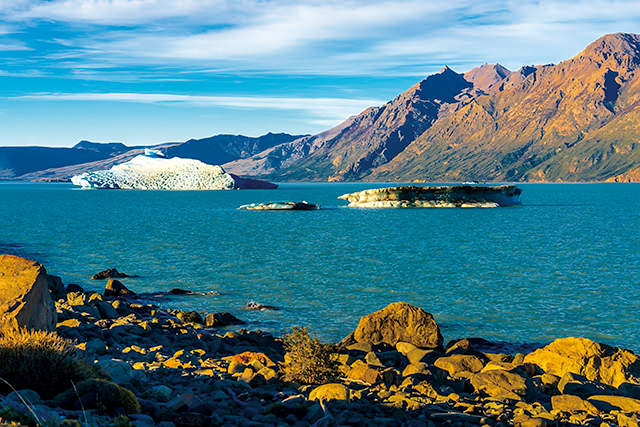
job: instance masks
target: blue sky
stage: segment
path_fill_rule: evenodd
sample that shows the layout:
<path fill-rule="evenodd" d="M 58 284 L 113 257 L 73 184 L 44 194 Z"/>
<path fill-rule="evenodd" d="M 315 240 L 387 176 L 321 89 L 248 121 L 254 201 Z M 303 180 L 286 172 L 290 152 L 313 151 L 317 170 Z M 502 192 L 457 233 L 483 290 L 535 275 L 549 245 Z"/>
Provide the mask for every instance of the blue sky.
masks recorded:
<path fill-rule="evenodd" d="M 0 0 L 0 146 L 36 145 L 47 146 L 71 146 L 83 139 L 99 142 L 122 142 L 128 145 L 150 145 L 226 133 L 256 136 L 269 132 L 312 134 L 326 130 L 370 106 L 382 104 L 446 65 L 461 73 L 483 64 L 497 62 L 513 70 L 525 65 L 556 63 L 576 55 L 590 43 L 605 34 L 619 32 L 640 33 L 640 0 L 467 0 L 427 1 L 331 0 L 314 1 L 296 0 Z"/>

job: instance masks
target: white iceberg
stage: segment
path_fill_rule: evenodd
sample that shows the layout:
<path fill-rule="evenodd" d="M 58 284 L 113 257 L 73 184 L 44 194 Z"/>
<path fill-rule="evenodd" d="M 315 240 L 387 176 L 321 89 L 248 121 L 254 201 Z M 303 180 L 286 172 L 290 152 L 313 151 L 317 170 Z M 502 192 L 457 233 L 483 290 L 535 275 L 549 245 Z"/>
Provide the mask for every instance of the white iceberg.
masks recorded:
<path fill-rule="evenodd" d="M 238 189 L 270 189 L 277 188 L 277 185 L 262 181 L 237 177 L 224 171 L 222 167 L 215 165 L 209 165 L 198 160 L 175 157 L 171 158 L 162 157 L 158 152 L 150 150 L 143 155 L 139 155 L 127 162 L 114 166 L 108 170 L 87 172 L 70 178 L 73 184 L 87 188 L 114 189 L 174 190 L 215 190 Z"/>

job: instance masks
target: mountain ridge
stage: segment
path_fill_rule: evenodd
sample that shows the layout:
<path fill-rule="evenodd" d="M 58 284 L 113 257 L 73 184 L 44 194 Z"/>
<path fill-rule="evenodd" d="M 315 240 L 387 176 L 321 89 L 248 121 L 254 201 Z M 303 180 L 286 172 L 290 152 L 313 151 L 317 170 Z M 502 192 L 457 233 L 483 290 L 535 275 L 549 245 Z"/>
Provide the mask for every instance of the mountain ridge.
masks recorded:
<path fill-rule="evenodd" d="M 189 157 L 213 164 L 221 164 L 229 173 L 277 181 L 335 181 L 456 182 L 471 180 L 494 182 L 524 182 L 640 181 L 640 35 L 617 33 L 606 35 L 591 43 L 575 56 L 557 64 L 526 65 L 513 72 L 499 64 L 484 64 L 464 73 L 458 73 L 446 66 L 438 73 L 428 76 L 383 105 L 370 107 L 333 128 L 315 135 L 269 134 L 256 138 L 233 135 L 218 135 L 208 138 L 155 145 L 169 156 Z M 119 143 L 100 144 L 82 141 L 70 149 L 48 149 L 44 147 L 22 147 L 24 159 L 20 160 L 20 147 L 0 147 L 0 178 L 37 179 L 64 179 L 76 173 L 108 167 L 126 161 L 141 151 L 142 147 L 127 147 Z"/>
<path fill-rule="evenodd" d="M 461 75 L 447 68 L 442 70 L 463 77 L 472 87 L 462 85 L 452 88 L 459 91 L 453 96 L 444 97 L 435 91 L 421 93 L 420 97 L 439 104 L 437 115 L 425 115 L 412 122 L 427 126 L 396 155 L 378 164 L 369 161 L 371 152 L 361 148 L 367 141 L 355 141 L 341 151 L 351 152 L 350 163 L 360 167 L 358 179 L 369 181 L 413 181 L 452 182 L 470 180 L 493 181 L 579 181 L 636 180 L 640 166 L 640 156 L 636 141 L 640 141 L 640 126 L 636 122 L 640 83 L 637 71 L 640 61 L 640 36 L 631 34 L 617 33 L 596 40 L 575 56 L 558 64 L 527 66 L 513 72 L 498 64 L 486 64 Z M 340 170 L 342 152 L 326 153 L 322 162 L 313 162 L 313 155 L 266 177 L 270 179 L 297 178 L 303 175 L 301 168 L 313 171 L 315 179 L 348 180 L 354 178 Z M 374 110 L 368 109 L 352 121 L 357 124 L 368 118 Z M 391 102 L 415 95 L 415 86 Z M 410 122 L 412 118 L 405 111 L 397 110 L 405 115 L 395 123 Z M 393 135 L 394 128 L 383 122 L 385 135 Z M 327 145 L 338 146 L 340 141 L 328 141 Z M 322 166 L 334 162 L 334 168 Z M 349 126 L 342 133 L 349 133 Z"/>

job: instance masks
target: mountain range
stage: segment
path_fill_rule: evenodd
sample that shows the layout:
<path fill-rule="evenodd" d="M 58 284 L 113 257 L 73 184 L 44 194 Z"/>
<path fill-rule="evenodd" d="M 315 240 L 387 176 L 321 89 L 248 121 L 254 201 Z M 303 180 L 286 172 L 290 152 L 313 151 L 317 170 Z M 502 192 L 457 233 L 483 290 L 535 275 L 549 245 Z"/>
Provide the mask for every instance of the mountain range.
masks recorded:
<path fill-rule="evenodd" d="M 296 136 L 284 134 L 268 134 L 258 138 L 224 135 L 178 143 L 166 143 L 153 147 L 163 149 L 168 156 L 188 157 L 223 166 L 226 171 L 239 175 L 279 181 L 330 181 L 455 182 L 471 180 L 495 182 L 524 182 L 640 181 L 640 35 L 619 33 L 604 36 L 592 43 L 576 56 L 557 64 L 526 66 L 514 72 L 498 64 L 485 64 L 461 75 L 445 66 L 439 73 L 429 76 L 384 105 L 369 108 L 334 128 L 316 135 Z M 0 178 L 37 179 L 66 179 L 77 173 L 106 168 L 129 159 L 142 151 L 142 147 L 129 147 L 116 143 L 102 144 L 83 141 L 71 148 L 21 147 L 0 147 Z"/>

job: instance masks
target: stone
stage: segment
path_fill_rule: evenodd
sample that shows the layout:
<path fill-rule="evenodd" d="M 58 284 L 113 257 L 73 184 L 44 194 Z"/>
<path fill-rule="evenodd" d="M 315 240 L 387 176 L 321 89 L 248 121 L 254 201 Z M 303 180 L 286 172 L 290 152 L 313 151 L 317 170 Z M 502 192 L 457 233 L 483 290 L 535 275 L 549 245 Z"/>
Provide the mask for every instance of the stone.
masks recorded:
<path fill-rule="evenodd" d="M 186 412 L 178 415 L 173 421 L 174 425 L 177 427 L 208 427 L 211 423 L 211 419 L 203 414 L 201 414 Z"/>
<path fill-rule="evenodd" d="M 39 394 L 35 390 L 23 389 L 18 391 L 13 391 L 6 396 L 6 399 L 14 402 L 25 403 L 29 405 L 33 405 L 40 404 L 42 401 Z"/>
<path fill-rule="evenodd" d="M 133 311 L 129 308 L 130 304 L 126 301 L 121 299 L 117 299 L 112 302 L 113 309 L 114 308 L 121 317 L 125 317 L 133 313 Z"/>
<path fill-rule="evenodd" d="M 55 299 L 59 299 L 64 297 L 65 291 L 64 285 L 61 278 L 58 276 L 47 274 L 48 287 L 50 292 L 55 296 Z"/>
<path fill-rule="evenodd" d="M 627 413 L 640 413 L 640 400 L 621 396 L 603 395 L 589 397 L 588 401 L 601 411 L 609 412 L 613 410 L 618 410 Z"/>
<path fill-rule="evenodd" d="M 107 283 L 105 288 L 104 295 L 108 296 L 135 295 L 136 293 L 128 288 L 117 279 L 110 279 Z"/>
<path fill-rule="evenodd" d="M 445 370 L 452 376 L 460 376 L 459 374 L 466 372 L 476 373 L 481 371 L 484 366 L 484 362 L 474 355 L 454 354 L 453 355 L 442 357 L 437 359 L 434 364 L 435 366 Z"/>
<path fill-rule="evenodd" d="M 175 314 L 181 322 L 186 323 L 195 323 L 204 325 L 204 321 L 199 313 L 195 311 L 179 311 Z"/>
<path fill-rule="evenodd" d="M 116 319 L 120 317 L 120 315 L 117 310 L 113 306 L 113 305 L 107 302 L 103 301 L 95 301 L 94 306 L 98 311 L 102 319 Z"/>
<path fill-rule="evenodd" d="M 514 373 L 503 370 L 491 370 L 475 374 L 471 378 L 471 384 L 476 391 L 483 392 L 493 398 L 500 400 L 510 399 L 513 400 L 521 400 L 532 393 L 533 388 L 530 380 Z"/>
<path fill-rule="evenodd" d="M 311 391 L 308 399 L 312 401 L 319 400 L 325 401 L 334 400 L 344 401 L 349 403 L 350 397 L 348 388 L 342 384 L 334 383 L 328 383 L 320 386 Z"/>
<path fill-rule="evenodd" d="M 584 338 L 569 337 L 555 340 L 550 344 L 527 355 L 524 360 L 527 363 L 532 363 L 538 366 L 545 372 L 563 377 L 566 373 L 572 373 L 582 375 L 591 380 L 615 387 L 623 383 L 628 382 L 636 384 L 640 383 L 640 362 L 635 354 L 631 351 L 603 344 Z"/>
<path fill-rule="evenodd" d="M 67 304 L 68 304 L 73 307 L 80 305 L 86 305 L 89 301 L 87 296 L 88 295 L 83 292 L 67 292 Z"/>
<path fill-rule="evenodd" d="M 617 394 L 622 396 L 629 397 L 637 399 L 640 399 L 640 385 L 636 384 L 628 383 L 622 383 L 617 389 Z"/>
<path fill-rule="evenodd" d="M 214 327 L 234 325 L 244 324 L 244 322 L 231 314 L 226 312 L 221 313 L 211 313 L 207 314 L 204 320 L 205 327 Z"/>
<path fill-rule="evenodd" d="M 619 427 L 639 427 L 640 423 L 639 417 L 635 416 L 629 416 L 622 413 L 619 413 L 617 417 L 617 423 Z"/>
<path fill-rule="evenodd" d="M 418 349 L 415 345 L 401 341 L 400 341 L 396 343 L 396 350 L 406 356 L 413 350 Z"/>
<path fill-rule="evenodd" d="M 231 360 L 247 365 L 252 363 L 254 361 L 258 361 L 264 365 L 262 366 L 272 367 L 277 365 L 265 354 L 260 352 L 247 351 L 242 353 L 232 356 Z"/>
<path fill-rule="evenodd" d="M 419 348 L 414 348 L 405 354 L 407 358 L 411 364 L 416 363 L 428 363 L 433 364 L 438 358 L 443 357 L 442 353 L 436 350 L 423 349 Z"/>
<path fill-rule="evenodd" d="M 91 277 L 91 280 L 100 280 L 114 278 L 124 278 L 133 277 L 129 275 L 124 273 L 118 272 L 118 270 L 114 268 L 110 268 L 97 273 Z"/>
<path fill-rule="evenodd" d="M 96 338 L 91 340 L 87 341 L 85 348 L 86 352 L 93 353 L 98 355 L 102 355 L 106 354 L 107 350 L 106 343 L 100 339 Z"/>
<path fill-rule="evenodd" d="M 586 400 L 584 400 L 577 396 L 569 395 L 558 395 L 551 397 L 551 402 L 553 410 L 567 412 L 587 412 L 593 414 L 598 414 L 598 410 L 593 404 Z"/>
<path fill-rule="evenodd" d="M 79 285 L 75 284 L 68 284 L 65 289 L 67 293 L 72 292 L 84 292 L 84 288 Z"/>
<path fill-rule="evenodd" d="M 262 376 L 265 380 L 266 381 L 272 380 L 277 378 L 277 373 L 274 369 L 266 367 L 264 367 L 257 372 L 258 375 Z"/>
<path fill-rule="evenodd" d="M 558 390 L 562 393 L 578 396 L 584 399 L 594 395 L 612 394 L 610 390 L 603 385 L 589 380 L 584 376 L 568 372 L 562 377 L 557 386 Z"/>
<path fill-rule="evenodd" d="M 348 378 L 352 380 L 361 381 L 368 384 L 374 384 L 381 378 L 381 374 L 378 370 L 374 369 L 367 364 L 360 361 L 356 361 L 353 366 L 351 370 L 348 375 Z"/>
<path fill-rule="evenodd" d="M 168 402 L 170 399 L 173 392 L 172 389 L 164 385 L 156 385 L 151 388 L 151 391 L 154 396 L 158 397 L 162 401 Z"/>
<path fill-rule="evenodd" d="M 440 330 L 432 315 L 419 308 L 404 302 L 396 302 L 383 309 L 365 316 L 360 321 L 354 335 L 355 342 L 368 342 L 374 344 L 386 343 L 394 347 L 400 341 L 424 348 L 442 348 L 443 339 Z"/>
<path fill-rule="evenodd" d="M 201 398 L 192 393 L 185 393 L 182 397 L 186 405 L 189 409 L 194 412 L 201 412 L 205 409 L 205 404 Z"/>
<path fill-rule="evenodd" d="M 16 329 L 21 327 L 38 330 L 54 331 L 57 323 L 57 314 L 54 302 L 50 294 L 46 270 L 43 266 L 34 261 L 11 255 L 0 255 L 0 330 L 7 328 Z"/>

